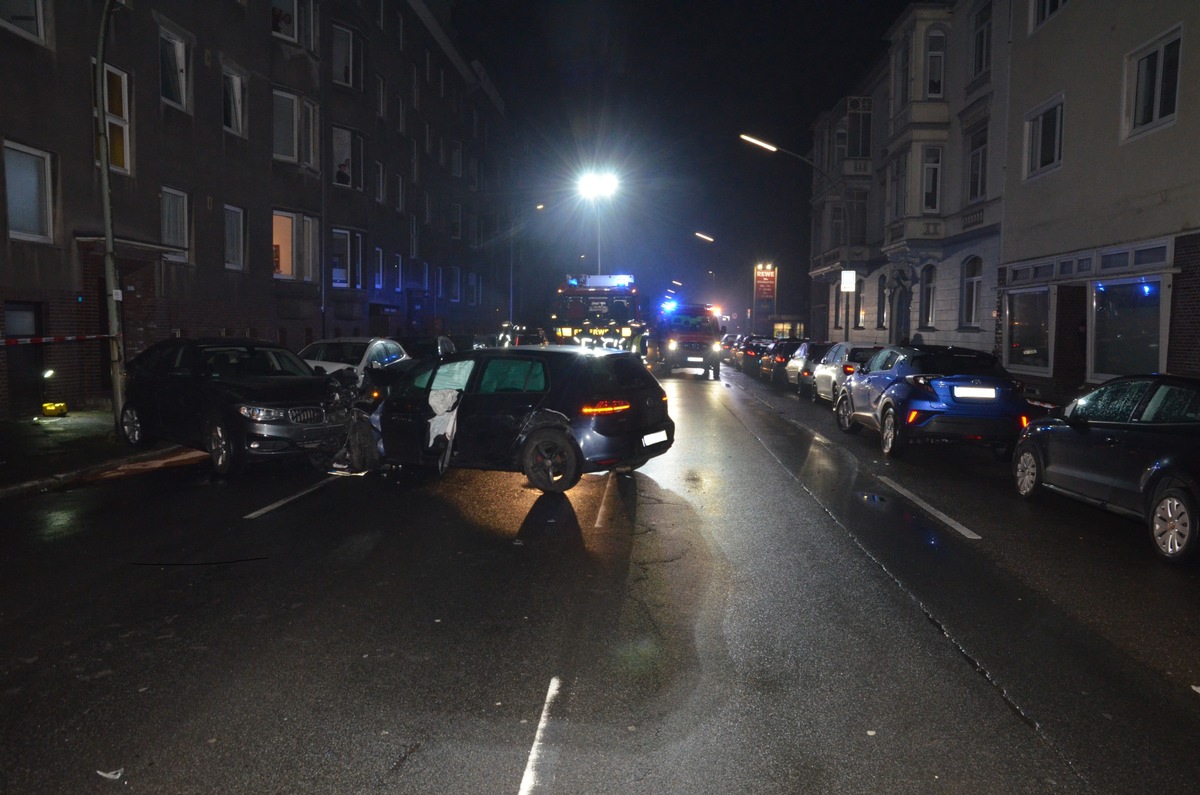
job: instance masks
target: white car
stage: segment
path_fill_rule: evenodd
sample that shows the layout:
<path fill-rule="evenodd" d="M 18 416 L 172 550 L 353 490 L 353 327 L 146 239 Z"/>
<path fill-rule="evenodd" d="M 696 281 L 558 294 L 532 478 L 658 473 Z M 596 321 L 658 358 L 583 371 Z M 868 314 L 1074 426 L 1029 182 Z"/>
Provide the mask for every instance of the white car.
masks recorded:
<path fill-rule="evenodd" d="M 857 344 L 850 342 L 841 342 L 832 346 L 813 370 L 813 384 L 810 397 L 814 403 L 822 400 L 833 403 L 848 375 L 870 359 L 883 346 Z"/>
<path fill-rule="evenodd" d="M 320 367 L 327 373 L 349 368 L 355 370 L 358 385 L 362 386 L 365 370 L 370 367 L 390 369 L 411 358 L 398 343 L 390 339 L 363 337 L 340 337 L 315 341 L 301 350 L 299 355 L 312 367 Z"/>

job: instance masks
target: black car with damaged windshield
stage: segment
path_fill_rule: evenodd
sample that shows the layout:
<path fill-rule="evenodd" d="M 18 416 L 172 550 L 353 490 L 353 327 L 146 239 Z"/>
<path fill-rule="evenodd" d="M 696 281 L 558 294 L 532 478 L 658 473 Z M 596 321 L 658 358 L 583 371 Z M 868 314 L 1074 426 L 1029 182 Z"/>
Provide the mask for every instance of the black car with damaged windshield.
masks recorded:
<path fill-rule="evenodd" d="M 353 399 L 353 371 L 345 371 L 347 378 L 318 374 L 293 352 L 275 343 L 237 338 L 186 339 L 174 338 L 158 342 L 128 362 L 125 400 L 120 417 L 120 430 L 125 441 L 134 446 L 145 446 L 160 438 L 209 452 L 215 472 L 223 476 L 237 473 L 251 461 L 305 456 L 321 464 L 344 443 Z"/>
<path fill-rule="evenodd" d="M 1069 404 L 1030 424 L 1018 441 L 1013 460 L 1013 474 L 1018 493 L 1027 499 L 1049 490 L 1143 522 L 1158 556 L 1174 563 L 1197 559 L 1200 549 L 1200 379 L 1166 375 L 1140 375 L 1114 378 Z"/>
<path fill-rule="evenodd" d="M 575 485 L 583 473 L 608 470 L 629 471 L 670 450 L 676 428 L 668 413 L 666 393 L 636 354 L 619 350 L 573 346 L 525 347 L 475 349 L 416 364 L 389 388 L 388 396 L 368 418 L 361 415 L 350 434 L 349 456 L 352 469 L 372 470 L 391 465 L 426 467 L 442 473 L 449 467 L 522 472 L 538 490 L 563 493 Z"/>

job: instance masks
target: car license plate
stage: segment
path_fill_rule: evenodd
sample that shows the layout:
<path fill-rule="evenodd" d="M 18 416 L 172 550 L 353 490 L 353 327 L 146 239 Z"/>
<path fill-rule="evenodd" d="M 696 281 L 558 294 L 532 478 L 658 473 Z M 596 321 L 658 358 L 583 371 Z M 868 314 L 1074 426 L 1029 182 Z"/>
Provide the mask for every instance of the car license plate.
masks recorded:
<path fill-rule="evenodd" d="M 642 440 L 644 446 L 650 446 L 667 441 L 667 435 L 666 431 L 658 431 L 644 436 Z"/>
<path fill-rule="evenodd" d="M 687 362 L 703 362 L 705 358 L 701 357 L 687 357 Z"/>
<path fill-rule="evenodd" d="M 996 389 L 989 387 L 956 386 L 953 390 L 955 397 L 960 398 L 987 399 L 996 399 Z"/>

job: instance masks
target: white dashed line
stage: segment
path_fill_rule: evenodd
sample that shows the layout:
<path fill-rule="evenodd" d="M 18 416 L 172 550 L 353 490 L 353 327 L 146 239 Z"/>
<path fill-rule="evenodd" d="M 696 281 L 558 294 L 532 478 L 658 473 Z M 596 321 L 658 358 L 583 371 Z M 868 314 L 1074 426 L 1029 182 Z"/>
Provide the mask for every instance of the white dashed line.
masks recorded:
<path fill-rule="evenodd" d="M 528 795 L 536 791 L 543 774 L 546 772 L 544 768 L 549 766 L 543 745 L 545 736 L 550 719 L 549 714 L 553 703 L 556 699 L 559 691 L 560 681 L 557 676 L 551 679 L 532 748 L 527 763 L 518 795 Z"/>
<path fill-rule="evenodd" d="M 983 538 L 963 525 L 932 506 L 914 494 L 900 486 L 887 477 L 880 476 L 879 480 L 886 485 L 920 507 L 925 511 L 966 538 L 973 540 L 980 540 Z"/>
<path fill-rule="evenodd" d="M 271 504 L 259 510 L 246 515 L 244 519 L 253 519 L 258 518 L 276 509 L 327 485 L 338 479 L 336 476 L 331 476 L 300 492 Z"/>

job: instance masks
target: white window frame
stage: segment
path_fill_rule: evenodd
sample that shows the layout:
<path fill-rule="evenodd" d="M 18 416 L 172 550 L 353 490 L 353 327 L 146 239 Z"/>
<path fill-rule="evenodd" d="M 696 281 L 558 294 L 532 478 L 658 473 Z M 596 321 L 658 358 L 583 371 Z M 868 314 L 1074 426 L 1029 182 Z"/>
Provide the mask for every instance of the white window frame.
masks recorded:
<path fill-rule="evenodd" d="M 979 256 L 974 255 L 967 258 L 963 263 L 962 271 L 963 275 L 962 310 L 961 326 L 971 328 L 981 327 L 982 318 L 981 311 L 983 276 L 983 262 Z M 978 273 L 973 273 L 970 268 L 978 264 Z"/>
<path fill-rule="evenodd" d="M 0 29 L 7 29 L 18 35 L 40 43 L 46 44 L 45 13 L 43 0 L 30 0 L 33 6 L 34 25 L 35 31 L 30 31 L 6 18 L 0 16 Z"/>
<path fill-rule="evenodd" d="M 332 181 L 335 187 L 359 190 L 363 190 L 363 137 L 351 128 L 334 125 L 331 132 L 333 151 Z M 349 160 L 349 182 L 338 182 L 339 165 Z M 345 150 L 348 145 L 349 151 Z"/>
<path fill-rule="evenodd" d="M 301 99 L 298 95 L 274 88 L 272 103 L 272 151 L 273 159 L 293 163 L 298 162 L 300 152 L 299 131 L 300 115 L 299 111 Z M 280 99 L 290 103 L 290 112 L 285 114 L 290 124 L 290 152 L 279 152 L 277 146 L 280 142 L 278 123 L 282 117 L 280 113 Z"/>
<path fill-rule="evenodd" d="M 993 7 L 991 2 L 987 2 L 978 9 L 972 16 L 972 77 L 978 77 L 990 71 L 992 58 L 992 23 Z"/>
<path fill-rule="evenodd" d="M 105 63 L 104 98 L 105 117 L 110 151 L 110 171 L 126 174 L 131 173 L 131 153 L 128 78 L 127 73 Z M 112 98 L 109 82 L 110 75 L 116 77 L 120 85 L 120 106 L 125 114 L 113 113 Z M 120 130 L 122 164 L 116 163 L 112 156 L 113 138 L 113 129 Z M 97 141 L 97 166 L 99 163 L 99 141 Z M 93 58 L 93 68 L 95 63 Z"/>
<path fill-rule="evenodd" d="M 341 229 L 332 229 L 331 234 L 333 242 L 330 253 L 331 286 L 335 289 L 348 289 L 351 283 L 352 234 L 349 230 Z M 339 256 L 345 256 L 345 262 L 335 263 L 333 258 Z M 343 273 L 340 280 L 338 274 L 339 270 Z"/>
<path fill-rule="evenodd" d="M 319 152 L 320 142 L 320 112 L 319 105 L 306 98 L 302 98 L 298 108 L 299 118 L 296 126 L 298 135 L 297 145 L 299 161 L 301 165 L 319 172 L 320 156 Z"/>
<path fill-rule="evenodd" d="M 939 146 L 922 145 L 922 212 L 927 213 L 940 213 L 940 208 L 943 154 L 943 148 Z"/>
<path fill-rule="evenodd" d="M 967 173 L 967 203 L 981 201 L 987 198 L 988 140 L 988 127 L 984 125 L 976 128 L 967 133 L 968 166 Z"/>
<path fill-rule="evenodd" d="M 1154 41 L 1128 54 L 1125 60 L 1125 113 L 1124 124 L 1126 137 L 1132 137 L 1173 124 L 1176 118 L 1180 96 L 1180 82 L 1183 74 L 1180 68 L 1183 32 L 1181 28 L 1177 26 Z M 1165 56 L 1173 44 L 1175 51 L 1174 71 L 1170 78 L 1174 84 L 1174 93 L 1170 98 L 1170 109 L 1164 112 L 1164 88 Z M 1147 84 L 1143 67 L 1152 57 L 1156 62 L 1156 69 L 1151 84 Z M 1142 118 L 1142 109 L 1146 102 L 1149 93 L 1150 111 L 1149 118 Z"/>
<path fill-rule="evenodd" d="M 272 35 L 283 40 L 295 43 L 309 50 L 315 50 L 317 43 L 315 32 L 311 0 L 271 0 L 272 16 L 271 22 L 272 28 Z M 283 15 L 290 15 L 292 20 L 291 24 L 294 32 L 289 34 L 281 30 L 276 30 L 274 8 L 280 8 Z"/>
<path fill-rule="evenodd" d="M 44 232 L 33 232 L 13 229 L 11 225 L 14 215 L 12 208 L 15 199 L 22 199 L 14 182 L 15 169 L 5 168 L 6 178 L 6 195 L 8 206 L 9 237 L 14 240 L 47 243 L 54 242 L 54 188 L 52 180 L 52 155 L 48 152 L 20 145 L 6 140 L 3 145 L 5 150 L 5 161 L 9 150 L 39 160 L 38 170 L 40 183 L 37 187 L 41 193 L 40 201 L 35 201 L 35 205 L 40 205 L 37 212 L 37 219 Z M 22 206 L 29 207 L 27 203 L 22 202 Z"/>
<path fill-rule="evenodd" d="M 385 204 L 387 199 L 387 181 L 385 165 L 379 161 L 375 161 L 375 201 L 381 204 Z"/>
<path fill-rule="evenodd" d="M 382 290 L 384 286 L 384 252 L 382 248 L 376 246 L 375 251 L 375 261 L 374 284 L 375 289 Z"/>
<path fill-rule="evenodd" d="M 332 28 L 331 75 L 332 82 L 337 85 L 361 90 L 362 79 L 361 70 L 362 70 L 361 47 L 359 39 L 354 30 L 334 23 Z M 348 79 L 338 75 L 336 52 L 342 38 L 346 43 L 346 60 L 350 73 Z"/>
<path fill-rule="evenodd" d="M 224 208 L 224 257 L 226 270 L 244 271 L 245 263 L 245 209 L 226 204 Z M 236 222 L 231 225 L 231 219 L 236 219 Z"/>
<path fill-rule="evenodd" d="M 395 196 L 396 194 L 395 208 L 397 212 L 404 212 L 404 181 L 402 173 L 395 173 Z"/>
<path fill-rule="evenodd" d="M 396 277 L 394 291 L 398 293 L 402 292 L 404 284 L 404 278 L 403 257 L 400 253 L 394 254 Z"/>
<path fill-rule="evenodd" d="M 225 66 L 222 70 L 222 121 L 224 130 L 240 137 L 246 137 L 246 113 L 245 109 L 246 79 L 244 74 Z M 229 110 L 232 121 L 225 120 L 225 110 Z"/>
<path fill-rule="evenodd" d="M 377 73 L 375 76 L 376 84 L 376 110 L 377 116 L 381 119 L 386 119 L 387 111 L 387 85 L 386 80 L 383 75 Z"/>
<path fill-rule="evenodd" d="M 190 262 L 190 198 L 188 193 L 174 188 L 162 186 L 160 197 L 160 239 L 164 245 L 182 249 L 182 252 L 170 251 L 163 254 L 164 260 L 176 262 Z M 176 208 L 171 206 L 168 197 L 172 197 L 180 203 L 176 206 L 179 210 L 177 221 L 180 234 L 179 238 L 172 238 L 170 234 L 169 223 Z"/>
<path fill-rule="evenodd" d="M 291 273 L 275 272 L 273 277 L 280 280 L 311 282 L 319 271 L 318 266 L 320 255 L 320 224 L 318 218 L 288 211 L 276 209 L 272 212 L 273 225 L 275 218 L 287 218 L 291 229 Z M 274 248 L 274 224 L 272 230 L 272 245 Z"/>
<path fill-rule="evenodd" d="M 1061 169 L 1063 154 L 1063 132 L 1065 109 L 1064 98 L 1059 95 L 1025 115 L 1024 123 L 1025 133 L 1025 177 L 1029 178 Z M 1034 162 L 1035 155 L 1041 152 L 1044 146 L 1048 121 L 1054 125 L 1050 132 L 1054 135 L 1054 159 L 1047 163 Z"/>
<path fill-rule="evenodd" d="M 1005 352 L 1004 366 L 1012 372 L 1017 373 L 1052 376 L 1055 357 L 1055 335 L 1052 331 L 1056 328 L 1057 288 L 1053 284 L 1023 289 L 1006 291 L 1003 300 L 1003 348 Z M 1012 300 L 1019 296 L 1040 293 L 1046 295 L 1046 320 L 1048 332 L 1047 337 L 1046 366 L 1030 365 L 1012 361 L 1008 353 L 1015 343 L 1012 338 Z"/>
<path fill-rule="evenodd" d="M 190 103 L 189 99 L 191 70 L 189 61 L 191 48 L 183 36 L 165 28 L 160 28 L 159 44 L 160 52 L 160 98 L 163 103 L 185 112 L 190 112 Z M 164 45 L 174 60 L 175 74 L 169 75 L 164 72 L 168 65 L 164 63 L 162 56 Z M 163 94 L 163 88 L 172 83 L 179 95 L 178 100 Z"/>
<path fill-rule="evenodd" d="M 945 95 L 945 54 L 947 36 L 945 32 L 939 29 L 928 31 L 926 38 L 926 72 L 925 76 L 926 92 L 926 99 L 942 99 Z M 937 49 L 933 48 L 936 41 L 939 45 Z"/>
<path fill-rule="evenodd" d="M 936 295 L 937 267 L 932 264 L 927 264 L 919 270 L 920 278 L 920 291 L 918 327 L 922 329 L 930 329 L 935 328 L 936 313 L 935 308 Z"/>

